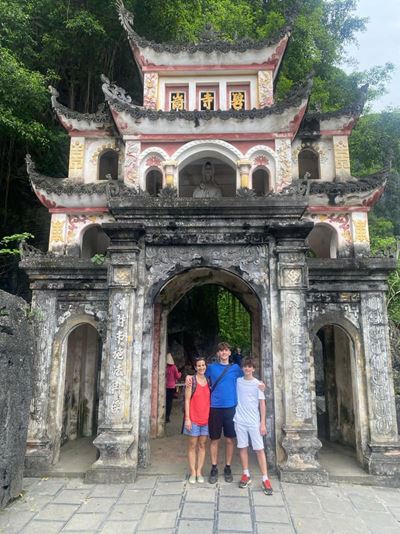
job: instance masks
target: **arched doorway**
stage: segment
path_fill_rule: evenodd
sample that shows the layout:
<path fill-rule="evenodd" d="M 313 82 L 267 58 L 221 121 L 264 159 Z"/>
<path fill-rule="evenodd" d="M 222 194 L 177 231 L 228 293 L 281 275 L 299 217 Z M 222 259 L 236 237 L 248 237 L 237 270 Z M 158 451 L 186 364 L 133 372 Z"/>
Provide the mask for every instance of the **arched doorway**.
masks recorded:
<path fill-rule="evenodd" d="M 344 326 L 334 322 L 323 324 L 317 329 L 312 341 L 315 376 L 316 417 L 318 433 L 318 438 L 322 441 L 321 458 L 321 463 L 324 467 L 324 456 L 333 453 L 350 457 L 357 458 L 359 464 L 363 465 L 363 451 L 367 444 L 366 429 L 361 426 L 362 414 L 366 410 L 365 397 L 365 387 L 362 370 L 360 368 L 361 356 L 359 343 Z"/>
<path fill-rule="evenodd" d="M 168 348 L 168 340 L 173 332 L 169 328 L 169 317 L 175 308 L 194 289 L 205 287 L 217 286 L 233 295 L 248 314 L 251 327 L 249 345 L 247 350 L 258 363 L 257 375 L 266 383 L 267 415 L 268 435 L 266 439 L 266 445 L 267 455 L 271 465 L 275 466 L 275 429 L 273 380 L 271 346 L 268 342 L 269 320 L 266 313 L 267 309 L 249 283 L 244 280 L 238 275 L 224 269 L 204 266 L 190 269 L 175 275 L 157 288 L 151 300 L 153 304 L 153 311 L 152 326 L 149 330 L 148 344 L 146 332 L 143 344 L 152 348 L 152 357 L 148 364 L 151 378 L 151 387 L 146 391 L 148 380 L 142 383 L 144 388 L 143 395 L 148 397 L 151 406 L 150 421 L 142 421 L 139 442 L 140 455 L 143 460 L 143 465 L 149 465 L 150 443 L 149 438 L 159 438 L 164 441 L 166 427 L 165 418 L 165 379 L 166 355 Z M 152 442 L 152 455 L 161 442 L 160 441 Z M 192 320 L 189 313 L 186 320 Z M 183 442 L 179 435 L 179 444 Z"/>
<path fill-rule="evenodd" d="M 58 379 L 51 388 L 51 399 L 53 399 L 53 410 L 51 416 L 50 428 L 54 446 L 53 464 L 57 464 L 57 469 L 73 457 L 82 456 L 77 462 L 84 472 L 96 458 L 96 450 L 92 443 L 97 433 L 99 410 L 100 375 L 102 347 L 102 340 L 96 328 L 88 322 L 76 320 L 74 326 L 65 331 L 59 345 L 57 342 L 52 373 L 52 380 Z"/>
<path fill-rule="evenodd" d="M 264 167 L 259 167 L 253 172 L 252 177 L 252 187 L 255 192 L 257 196 L 261 197 L 268 193 L 270 189 L 270 179 L 268 171 Z"/>
<path fill-rule="evenodd" d="M 174 450 L 174 461 L 179 463 L 179 470 L 186 467 L 185 441 L 178 432 L 171 437 L 171 431 L 165 420 L 165 375 L 168 340 L 173 333 L 168 327 L 172 325 L 168 318 L 173 311 L 186 296 L 190 296 L 191 290 L 217 286 L 236 298 L 249 316 L 249 322 L 251 326 L 249 346 L 247 350 L 257 362 L 256 376 L 262 379 L 266 384 L 267 420 L 267 435 L 265 444 L 270 468 L 275 468 L 276 456 L 274 398 L 270 326 L 267 304 L 264 300 L 264 295 L 259 296 L 249 283 L 238 275 L 229 270 L 208 266 L 203 266 L 184 270 L 161 283 L 149 288 L 147 309 L 150 313 L 145 315 L 143 345 L 145 349 L 144 357 L 145 367 L 142 377 L 142 398 L 150 404 L 150 419 L 145 413 L 140 421 L 139 456 L 142 467 L 148 467 L 151 462 L 165 464 L 165 456 L 170 450 Z M 177 408 L 182 422 L 182 403 Z M 216 347 L 213 345 L 213 351 L 207 350 L 207 354 L 213 355 Z M 151 349 L 152 355 L 146 360 L 146 356 Z M 189 313 L 186 320 L 192 320 Z"/>

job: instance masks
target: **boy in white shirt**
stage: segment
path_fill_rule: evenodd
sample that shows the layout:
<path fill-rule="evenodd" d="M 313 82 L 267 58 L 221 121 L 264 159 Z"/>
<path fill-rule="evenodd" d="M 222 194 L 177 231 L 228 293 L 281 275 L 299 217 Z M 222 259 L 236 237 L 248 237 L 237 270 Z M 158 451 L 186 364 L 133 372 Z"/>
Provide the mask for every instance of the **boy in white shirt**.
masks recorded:
<path fill-rule="evenodd" d="M 263 492 L 267 495 L 272 495 L 273 491 L 268 476 L 266 457 L 264 449 L 263 437 L 266 433 L 266 410 L 265 395 L 259 388 L 260 381 L 256 379 L 253 375 L 255 368 L 253 360 L 245 357 L 242 369 L 245 376 L 237 379 L 237 390 L 238 402 L 234 418 L 235 429 L 237 437 L 237 445 L 240 451 L 240 457 L 243 470 L 243 474 L 239 483 L 239 488 L 246 488 L 251 482 L 248 466 L 248 454 L 249 436 L 250 436 L 252 447 L 256 453 L 258 462 L 262 476 L 262 486 Z"/>

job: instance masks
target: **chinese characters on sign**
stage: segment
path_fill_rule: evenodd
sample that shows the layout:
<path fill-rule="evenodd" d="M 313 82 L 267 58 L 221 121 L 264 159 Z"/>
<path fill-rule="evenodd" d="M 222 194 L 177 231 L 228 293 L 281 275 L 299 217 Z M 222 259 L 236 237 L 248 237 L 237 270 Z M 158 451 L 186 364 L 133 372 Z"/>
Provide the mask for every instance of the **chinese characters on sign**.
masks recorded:
<path fill-rule="evenodd" d="M 171 95 L 171 110 L 176 111 L 180 111 L 185 109 L 185 94 L 182 92 L 172 92 Z"/>
<path fill-rule="evenodd" d="M 232 109 L 236 110 L 240 110 L 245 109 L 245 91 L 232 91 L 230 95 L 231 107 Z"/>
<path fill-rule="evenodd" d="M 200 94 L 201 109 L 202 111 L 206 110 L 210 111 L 215 109 L 215 95 L 213 91 L 202 91 Z"/>

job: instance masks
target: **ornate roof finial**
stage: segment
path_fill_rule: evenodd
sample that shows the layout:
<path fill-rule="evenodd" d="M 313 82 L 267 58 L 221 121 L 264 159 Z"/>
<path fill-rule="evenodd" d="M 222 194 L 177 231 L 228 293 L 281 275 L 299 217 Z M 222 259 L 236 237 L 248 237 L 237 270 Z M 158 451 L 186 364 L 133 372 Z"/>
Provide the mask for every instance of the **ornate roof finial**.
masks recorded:
<path fill-rule="evenodd" d="M 132 13 L 126 9 L 124 5 L 123 0 L 115 0 L 116 6 L 117 6 L 118 16 L 122 26 L 129 35 L 135 33 L 133 29 L 134 17 Z"/>
<path fill-rule="evenodd" d="M 201 30 L 198 34 L 199 42 L 206 43 L 214 43 L 222 41 L 221 33 L 216 31 L 215 27 L 210 23 L 206 23 L 203 30 Z"/>
<path fill-rule="evenodd" d="M 116 99 L 126 104 L 131 104 L 132 100 L 130 96 L 128 96 L 125 90 L 109 80 L 104 74 L 101 74 L 101 79 L 103 83 L 102 86 L 103 93 L 105 94 L 106 100 L 112 100 Z"/>
<path fill-rule="evenodd" d="M 55 108 L 60 105 L 57 99 L 59 97 L 59 93 L 53 86 L 49 85 L 48 88 L 49 91 L 51 95 L 51 103 L 53 108 Z"/>

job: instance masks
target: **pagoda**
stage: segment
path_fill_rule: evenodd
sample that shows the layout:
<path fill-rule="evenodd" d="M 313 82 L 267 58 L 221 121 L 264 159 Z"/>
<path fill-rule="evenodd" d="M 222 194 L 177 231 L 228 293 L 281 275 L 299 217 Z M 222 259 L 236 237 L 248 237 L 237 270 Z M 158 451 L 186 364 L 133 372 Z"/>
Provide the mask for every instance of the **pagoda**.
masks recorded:
<path fill-rule="evenodd" d="M 326 442 L 350 446 L 359 464 L 370 474 L 395 479 L 400 474 L 400 453 L 392 375 L 385 294 L 387 276 L 396 264 L 393 257 L 370 257 L 368 213 L 385 189 L 386 172 L 362 178 L 351 177 L 348 138 L 363 109 L 367 88 L 360 89 L 359 99 L 349 108 L 329 113 L 308 112 L 312 76 L 281 101 L 275 101 L 274 86 L 291 32 L 290 24 L 268 40 L 223 42 L 209 26 L 196 44 L 159 44 L 142 38 L 135 31 L 133 17 L 118 0 L 118 12 L 143 82 L 143 105 L 135 104 L 124 89 L 102 76 L 105 101 L 95 114 L 82 114 L 61 105 L 57 91 L 51 87 L 52 108 L 70 137 L 69 172 L 64 180 L 41 175 L 28 155 L 27 169 L 34 192 L 52 216 L 48 253 L 25 249 L 21 265 L 29 274 L 37 320 L 36 376 L 26 455 L 26 473 L 43 476 L 59 459 L 61 446 L 83 436 L 90 437 L 99 454 L 85 475 L 88 482 L 133 482 L 139 468 L 151 464 L 151 439 L 165 435 L 165 360 L 168 347 L 168 314 L 192 288 L 216 283 L 238 297 L 251 316 L 251 353 L 259 363 L 259 373 L 266 386 L 267 412 L 266 451 L 271 470 L 288 482 L 329 484 L 329 474 L 321 462 Z"/>

